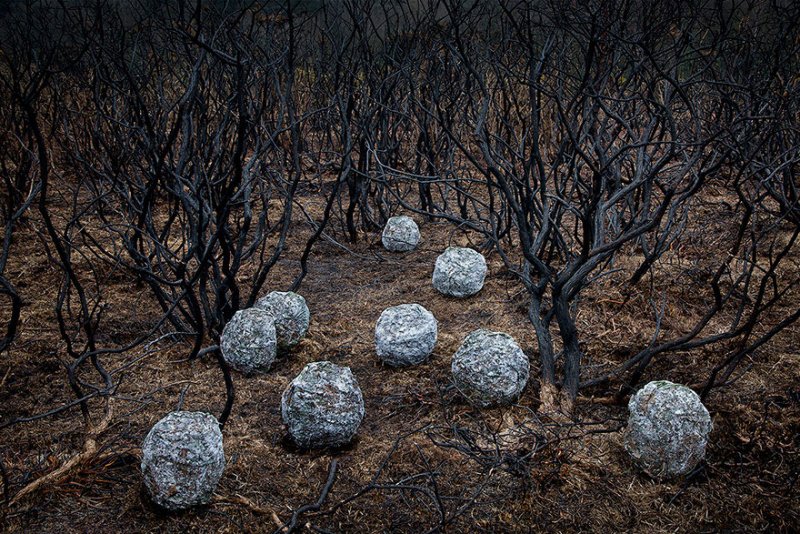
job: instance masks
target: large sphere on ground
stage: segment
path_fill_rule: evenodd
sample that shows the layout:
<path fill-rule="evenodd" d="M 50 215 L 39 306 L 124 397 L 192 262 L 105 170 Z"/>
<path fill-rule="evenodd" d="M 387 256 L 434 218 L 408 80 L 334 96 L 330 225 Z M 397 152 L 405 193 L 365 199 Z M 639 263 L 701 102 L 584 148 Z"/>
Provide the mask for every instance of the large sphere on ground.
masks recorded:
<path fill-rule="evenodd" d="M 704 457 L 709 434 L 712 429 L 712 422 L 709 413 L 696 393 L 688 387 L 667 381 L 655 381 L 649 383 L 632 396 L 629 402 L 629 420 L 624 435 L 624 446 L 636 464 L 644 471 L 651 476 L 662 479 L 689 474 Z"/>
<path fill-rule="evenodd" d="M 407 216 L 396 216 L 390 218 L 385 225 L 382 235 L 382 243 L 385 248 L 390 251 L 399 252 L 409 251 L 415 249 L 419 242 L 420 238 L 420 232 L 418 227 L 414 220 Z"/>
<path fill-rule="evenodd" d="M 269 370 L 276 356 L 277 338 L 273 315 L 258 308 L 249 308 L 237 311 L 224 328 L 220 341 L 223 356 L 230 366 L 240 371 L 247 373 Z"/>
<path fill-rule="evenodd" d="M 406 366 L 419 364 L 425 360 L 432 352 L 437 340 L 437 321 L 431 312 L 418 304 L 404 304 L 384 309 L 377 323 L 375 333 L 376 352 L 381 360 L 392 366 Z"/>
<path fill-rule="evenodd" d="M 434 288 L 445 295 L 462 298 L 474 295 L 482 289 L 487 271 L 487 266 L 483 255 L 473 249 L 457 247 L 448 247 L 436 260 L 432 280 Z"/>
<path fill-rule="evenodd" d="M 365 413 L 363 397 L 357 381 L 349 367 L 342 366 L 326 361 L 309 363 L 283 392 L 281 407 L 282 417 L 294 442 L 302 448 L 338 447 L 349 443 L 355 435 Z"/>
<path fill-rule="evenodd" d="M 257 301 L 254 307 L 270 313 L 274 317 L 278 346 L 279 350 L 287 350 L 299 343 L 308 331 L 310 319 L 310 311 L 303 296 L 293 292 L 283 292 L 273 291 Z"/>
<path fill-rule="evenodd" d="M 143 442 L 141 468 L 146 489 L 153 502 L 167 510 L 176 511 L 209 502 L 224 471 L 225 463 L 222 434 L 215 416 L 200 412 L 177 411 L 169 414 L 154 425 Z"/>
<path fill-rule="evenodd" d="M 451 367 L 454 384 L 473 406 L 486 407 L 509 404 L 517 399 L 527 384 L 530 370 L 528 358 L 510 335 L 481 329 L 469 334 L 453 356 Z"/>

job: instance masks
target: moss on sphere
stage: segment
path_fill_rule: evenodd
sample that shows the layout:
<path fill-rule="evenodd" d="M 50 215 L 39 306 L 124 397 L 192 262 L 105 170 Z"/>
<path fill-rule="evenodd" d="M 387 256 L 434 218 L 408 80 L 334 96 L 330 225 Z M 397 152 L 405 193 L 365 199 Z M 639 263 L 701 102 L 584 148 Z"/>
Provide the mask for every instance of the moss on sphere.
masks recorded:
<path fill-rule="evenodd" d="M 224 328 L 220 339 L 221 351 L 226 362 L 235 369 L 245 373 L 250 373 L 258 371 L 268 371 L 276 357 L 277 340 L 275 322 L 274 317 L 269 313 L 255 307 L 237 311 Z"/>
<path fill-rule="evenodd" d="M 328 361 L 321 361 L 308 364 L 283 392 L 281 406 L 282 417 L 291 437 L 298 446 L 305 448 L 339 447 L 347 444 L 353 439 L 365 414 L 364 401 L 358 382 L 349 367 L 337 365 Z"/>
<path fill-rule="evenodd" d="M 667 381 L 655 381 L 649 383 L 632 396 L 629 402 L 629 419 L 624 435 L 624 446 L 635 463 L 645 472 L 654 478 L 665 479 L 685 475 L 691 472 L 704 457 L 709 435 L 712 429 L 711 417 L 697 394 L 688 387 Z"/>
<path fill-rule="evenodd" d="M 437 322 L 432 313 L 419 304 L 404 304 L 384 309 L 376 325 L 375 334 L 376 351 L 379 358 L 390 366 L 407 366 L 419 364 L 426 360 L 433 350 L 436 344 L 438 329 Z"/>
<path fill-rule="evenodd" d="M 454 355 L 451 364 L 452 377 L 456 387 L 472 405 L 482 408 L 509 404 L 517 400 L 527 384 L 530 371 L 528 358 L 510 335 L 503 333 L 479 329 L 469 334 Z"/>
<path fill-rule="evenodd" d="M 222 434 L 215 416 L 201 412 L 177 411 L 169 414 L 155 424 L 145 438 L 142 447 L 141 469 L 146 490 L 152 501 L 162 508 L 172 511 L 182 510 L 209 502 L 224 471 L 225 459 Z"/>
<path fill-rule="evenodd" d="M 278 347 L 281 351 L 290 349 L 299 343 L 307 333 L 310 322 L 310 312 L 304 297 L 294 292 L 285 292 L 273 291 L 257 301 L 254 307 L 271 314 L 274 318 Z"/>
<path fill-rule="evenodd" d="M 397 252 L 402 252 L 414 250 L 417 246 L 420 240 L 420 231 L 413 219 L 407 216 L 396 216 L 388 219 L 386 224 L 382 233 L 382 244 L 387 250 Z"/>
<path fill-rule="evenodd" d="M 432 284 L 436 290 L 445 295 L 460 298 L 468 297 L 476 294 L 482 289 L 487 271 L 487 265 L 484 256 L 473 249 L 458 247 L 448 247 L 436 260 L 432 280 Z"/>

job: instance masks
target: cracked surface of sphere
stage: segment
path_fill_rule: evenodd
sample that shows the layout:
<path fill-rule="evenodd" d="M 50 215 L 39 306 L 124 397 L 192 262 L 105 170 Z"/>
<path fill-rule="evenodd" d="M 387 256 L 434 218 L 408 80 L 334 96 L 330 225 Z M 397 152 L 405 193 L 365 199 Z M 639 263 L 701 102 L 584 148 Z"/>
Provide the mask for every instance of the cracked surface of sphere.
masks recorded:
<path fill-rule="evenodd" d="M 298 344 L 307 333 L 310 321 L 310 312 L 304 297 L 294 292 L 283 292 L 273 291 L 257 301 L 254 307 L 271 314 L 274 318 L 278 346 L 279 350 L 287 350 Z"/>
<path fill-rule="evenodd" d="M 169 414 L 154 425 L 145 438 L 142 447 L 141 469 L 146 490 L 152 501 L 164 509 L 176 511 L 210 502 L 211 498 L 224 471 L 225 461 L 222 436 L 217 419 L 208 413 L 183 411 L 177 411 Z"/>
<path fill-rule="evenodd" d="M 518 398 L 526 386 L 530 371 L 529 362 L 527 357 L 512 337 L 508 334 L 480 329 L 469 334 L 453 356 L 451 367 L 453 380 L 456 387 L 473 406 L 480 407 L 487 407 L 510 404 Z"/>
<path fill-rule="evenodd" d="M 487 271 L 487 265 L 484 256 L 473 249 L 458 247 L 448 247 L 436 260 L 432 280 L 434 288 L 441 293 L 450 296 L 461 298 L 469 297 L 476 294 L 482 289 Z"/>
<path fill-rule="evenodd" d="M 437 322 L 432 313 L 419 304 L 403 304 L 385 309 L 381 314 L 376 326 L 375 333 L 376 352 L 380 359 L 391 366 L 407 366 L 419 364 L 426 360 L 433 350 L 437 339 Z"/>
<path fill-rule="evenodd" d="M 224 328 L 220 340 L 221 350 L 224 358 L 232 368 L 245 373 L 269 370 L 276 356 L 277 340 L 274 319 L 271 314 L 261 309 L 254 307 L 237 311 Z"/>
<path fill-rule="evenodd" d="M 407 216 L 396 216 L 388 219 L 382 233 L 382 244 L 387 250 L 397 252 L 403 252 L 412 250 L 416 248 L 420 240 L 420 231 L 413 219 Z"/>
<path fill-rule="evenodd" d="M 291 437 L 298 446 L 305 448 L 338 447 L 348 444 L 355 435 L 365 414 L 363 396 L 357 381 L 349 367 L 337 365 L 327 361 L 309 363 L 283 392 L 281 404 L 282 417 Z"/>
<path fill-rule="evenodd" d="M 697 394 L 688 387 L 667 381 L 655 381 L 647 384 L 630 398 L 628 424 L 624 434 L 624 446 L 635 463 L 645 472 L 654 478 L 665 479 L 685 475 L 691 472 L 704 457 L 709 435 L 712 429 L 711 417 Z"/>

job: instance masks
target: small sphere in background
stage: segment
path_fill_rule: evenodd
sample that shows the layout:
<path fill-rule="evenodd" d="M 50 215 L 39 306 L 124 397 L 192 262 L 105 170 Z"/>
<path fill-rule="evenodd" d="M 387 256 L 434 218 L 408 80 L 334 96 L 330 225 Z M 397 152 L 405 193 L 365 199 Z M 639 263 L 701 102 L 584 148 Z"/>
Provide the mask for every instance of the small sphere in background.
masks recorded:
<path fill-rule="evenodd" d="M 282 351 L 288 350 L 299 343 L 308 331 L 310 319 L 310 312 L 304 297 L 294 292 L 285 292 L 273 291 L 257 301 L 254 307 L 271 314 L 274 318 L 278 347 Z"/>
<path fill-rule="evenodd" d="M 434 288 L 441 293 L 450 296 L 461 298 L 468 297 L 476 294 L 482 289 L 487 271 L 487 265 L 484 256 L 473 249 L 458 247 L 448 247 L 436 260 L 432 280 Z"/>
<path fill-rule="evenodd" d="M 224 358 L 229 365 L 235 369 L 245 373 L 269 370 L 276 356 L 277 339 L 274 319 L 271 314 L 260 309 L 255 307 L 237 311 L 224 328 L 220 340 L 221 350 Z"/>
<path fill-rule="evenodd" d="M 382 244 L 387 250 L 395 252 L 403 252 L 412 250 L 416 248 L 420 240 L 420 231 L 413 219 L 407 216 L 396 216 L 388 219 L 386 224 L 382 233 Z"/>

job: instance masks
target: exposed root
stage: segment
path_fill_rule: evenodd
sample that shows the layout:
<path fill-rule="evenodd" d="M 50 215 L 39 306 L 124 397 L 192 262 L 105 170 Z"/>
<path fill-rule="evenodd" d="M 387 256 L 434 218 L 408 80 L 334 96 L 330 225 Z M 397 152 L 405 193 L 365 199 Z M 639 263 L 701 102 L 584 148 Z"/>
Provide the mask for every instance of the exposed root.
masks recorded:
<path fill-rule="evenodd" d="M 219 496 L 214 496 L 212 502 L 220 504 L 231 504 L 243 506 L 252 512 L 258 515 L 265 515 L 270 516 L 275 525 L 282 529 L 283 523 L 273 510 L 261 506 L 249 499 L 240 495 L 236 495 L 231 497 Z"/>
<path fill-rule="evenodd" d="M 89 429 L 86 440 L 82 452 L 74 456 L 57 469 L 35 480 L 20 490 L 10 501 L 9 506 L 12 506 L 25 497 L 32 494 L 47 484 L 54 484 L 59 482 L 65 478 L 75 469 L 93 458 L 96 454 L 98 449 L 97 444 L 97 436 L 107 429 L 113 416 L 113 410 L 111 398 L 107 400 L 105 413 L 103 418 L 99 424 Z"/>

